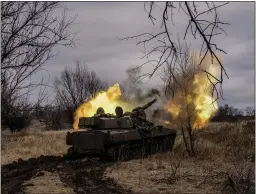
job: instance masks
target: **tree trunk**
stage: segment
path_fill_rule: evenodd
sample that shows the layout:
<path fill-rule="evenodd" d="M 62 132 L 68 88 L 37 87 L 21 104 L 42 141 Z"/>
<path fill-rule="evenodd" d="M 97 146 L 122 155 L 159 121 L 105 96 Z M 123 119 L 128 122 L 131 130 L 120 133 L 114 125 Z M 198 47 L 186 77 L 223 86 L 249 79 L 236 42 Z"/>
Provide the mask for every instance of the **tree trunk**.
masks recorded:
<path fill-rule="evenodd" d="M 189 139 L 191 152 L 191 156 L 195 156 L 194 143 L 194 142 L 192 134 L 192 129 L 190 124 L 189 123 L 188 129 Z"/>
<path fill-rule="evenodd" d="M 191 154 L 188 143 L 187 142 L 184 130 L 184 128 L 181 124 L 182 134 L 183 138 L 186 150 L 189 156 L 191 155 Z"/>

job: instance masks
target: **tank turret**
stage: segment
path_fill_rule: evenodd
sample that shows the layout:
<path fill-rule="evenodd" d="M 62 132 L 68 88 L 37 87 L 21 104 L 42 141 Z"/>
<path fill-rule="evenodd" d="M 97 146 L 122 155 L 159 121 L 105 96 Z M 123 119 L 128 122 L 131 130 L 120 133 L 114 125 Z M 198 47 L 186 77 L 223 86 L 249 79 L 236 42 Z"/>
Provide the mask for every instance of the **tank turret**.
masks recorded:
<path fill-rule="evenodd" d="M 123 115 L 128 115 L 133 117 L 137 117 L 135 118 L 146 121 L 146 115 L 145 110 L 154 104 L 157 100 L 156 98 L 154 99 L 143 106 L 141 107 L 137 107 L 132 110 L 132 112 L 127 112 Z"/>

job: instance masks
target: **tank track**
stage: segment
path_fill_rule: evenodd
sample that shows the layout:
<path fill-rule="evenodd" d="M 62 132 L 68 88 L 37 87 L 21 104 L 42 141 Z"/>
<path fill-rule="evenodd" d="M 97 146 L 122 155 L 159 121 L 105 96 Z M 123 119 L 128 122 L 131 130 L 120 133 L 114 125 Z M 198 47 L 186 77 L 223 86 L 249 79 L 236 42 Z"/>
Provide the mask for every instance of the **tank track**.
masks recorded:
<path fill-rule="evenodd" d="M 107 145 L 109 146 L 105 147 L 105 152 L 103 153 L 98 154 L 94 153 L 82 154 L 78 154 L 74 152 L 72 147 L 68 150 L 67 157 L 71 159 L 75 159 L 83 157 L 98 157 L 101 159 L 112 160 L 116 161 L 123 160 L 127 160 L 146 157 L 157 153 L 162 153 L 167 152 L 172 150 L 174 144 L 175 136 L 176 135 L 170 135 L 166 136 L 161 136 L 154 138 L 144 138 L 140 140 L 136 140 L 118 144 Z"/>

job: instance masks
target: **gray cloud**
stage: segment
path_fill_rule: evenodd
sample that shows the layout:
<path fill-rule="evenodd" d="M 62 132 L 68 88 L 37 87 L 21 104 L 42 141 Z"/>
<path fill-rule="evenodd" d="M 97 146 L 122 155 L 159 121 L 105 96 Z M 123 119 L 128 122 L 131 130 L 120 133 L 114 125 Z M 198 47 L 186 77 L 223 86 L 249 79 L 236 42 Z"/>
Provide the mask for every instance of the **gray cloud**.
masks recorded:
<path fill-rule="evenodd" d="M 143 48 L 136 46 L 135 41 L 120 41 L 117 37 L 123 37 L 130 36 L 145 32 L 159 32 L 160 20 L 154 27 L 144 11 L 144 6 L 142 2 L 72 2 L 64 4 L 68 7 L 70 15 L 79 14 L 72 30 L 78 32 L 77 37 L 78 40 L 75 48 L 58 48 L 54 51 L 60 53 L 45 65 L 45 69 L 49 70 L 52 79 L 59 74 L 66 66 L 70 67 L 75 66 L 75 61 L 78 60 L 83 64 L 84 63 L 91 69 L 109 83 L 120 82 L 125 78 L 125 70 L 132 66 L 141 64 L 145 61 L 140 60 Z M 254 16 L 254 2 L 231 2 L 220 10 L 222 20 L 232 24 L 224 28 L 229 36 L 222 35 L 215 40 L 218 45 L 225 50 L 228 54 L 224 56 L 224 65 L 230 78 L 225 80 L 223 87 L 225 100 L 221 104 L 227 103 L 239 108 L 247 106 L 254 106 L 254 27 L 255 23 Z M 188 21 L 185 15 L 180 12 L 174 16 L 175 27 L 172 34 L 175 38 L 178 32 L 182 38 L 183 33 Z M 192 46 L 198 48 L 200 42 L 189 37 L 192 42 Z M 158 84 L 159 80 L 154 83 L 154 80 L 151 84 Z M 144 71 L 150 68 L 145 66 Z M 161 12 L 157 11 L 156 15 Z"/>

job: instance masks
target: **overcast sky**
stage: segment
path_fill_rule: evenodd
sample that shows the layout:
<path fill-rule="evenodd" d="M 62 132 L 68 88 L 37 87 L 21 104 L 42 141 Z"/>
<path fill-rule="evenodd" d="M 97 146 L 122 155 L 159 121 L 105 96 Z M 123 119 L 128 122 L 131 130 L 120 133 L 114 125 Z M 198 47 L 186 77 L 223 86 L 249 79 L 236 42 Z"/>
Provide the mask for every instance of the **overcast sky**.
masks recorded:
<path fill-rule="evenodd" d="M 70 67 L 75 66 L 75 61 L 79 60 L 82 64 L 86 64 L 90 69 L 95 71 L 102 79 L 108 81 L 109 83 L 122 82 L 125 76 L 125 70 L 132 66 L 139 65 L 144 62 L 139 58 L 144 55 L 142 54 L 143 47 L 137 47 L 135 41 L 120 41 L 117 37 L 125 37 L 134 35 L 145 32 L 160 32 L 160 19 L 154 27 L 144 11 L 144 6 L 142 2 L 70 2 L 65 4 L 69 10 L 69 14 L 73 15 L 77 14 L 77 19 L 71 30 L 77 32 L 77 40 L 75 48 L 58 48 L 59 54 L 43 67 L 48 70 L 52 79 L 59 74 L 66 66 Z M 224 57 L 224 64 L 230 79 L 225 79 L 223 87 L 225 101 L 220 104 L 227 103 L 239 108 L 243 108 L 247 106 L 254 106 L 254 75 L 255 71 L 254 52 L 255 35 L 254 2 L 231 2 L 219 10 L 221 13 L 221 20 L 230 23 L 230 26 L 224 27 L 229 36 L 222 35 L 216 39 L 216 43 L 228 53 Z M 175 29 L 172 31 L 175 37 L 178 32 L 183 35 L 188 21 L 184 14 L 178 13 L 174 17 Z M 198 42 L 192 40 L 191 44 L 196 46 Z"/>

